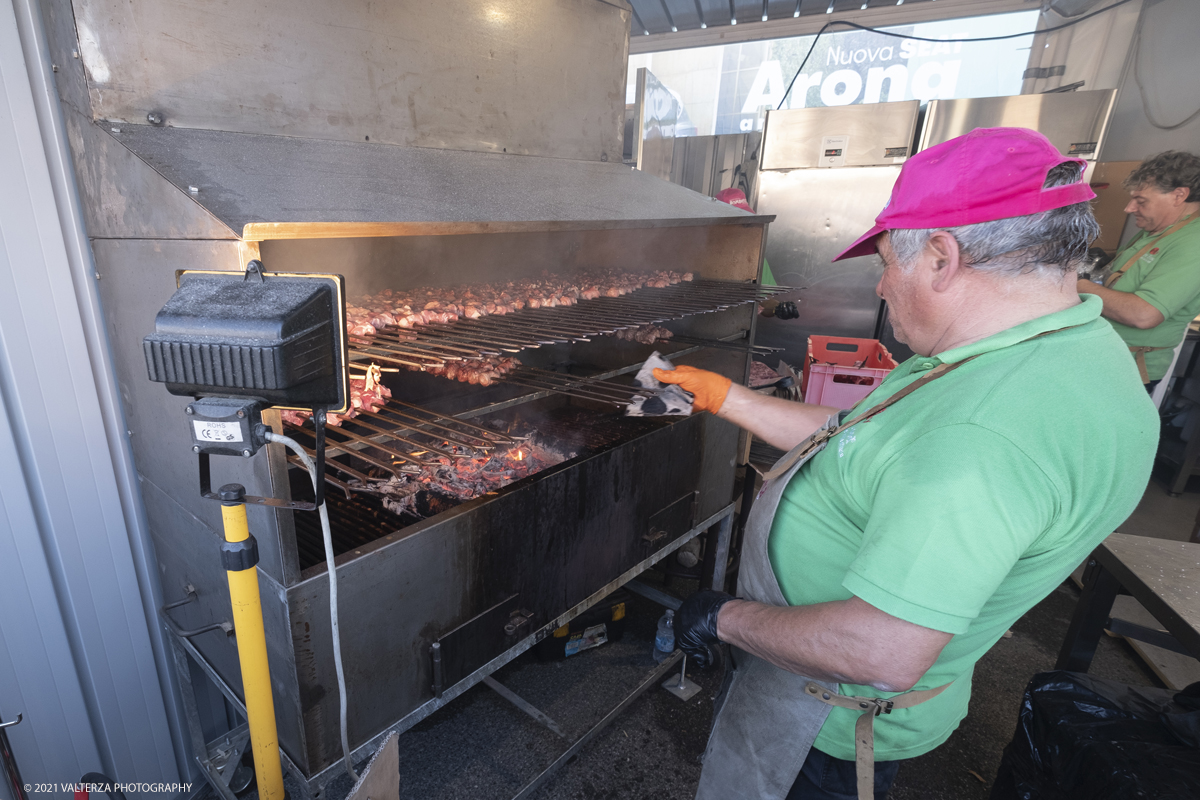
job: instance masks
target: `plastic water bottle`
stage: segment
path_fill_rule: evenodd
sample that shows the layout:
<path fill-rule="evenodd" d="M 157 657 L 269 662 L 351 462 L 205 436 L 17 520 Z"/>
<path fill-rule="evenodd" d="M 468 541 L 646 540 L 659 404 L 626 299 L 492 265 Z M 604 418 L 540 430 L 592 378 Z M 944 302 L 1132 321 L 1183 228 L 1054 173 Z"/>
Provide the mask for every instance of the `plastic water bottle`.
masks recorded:
<path fill-rule="evenodd" d="M 656 663 L 662 663 L 675 651 L 675 639 L 673 625 L 674 610 L 668 609 L 658 622 L 652 655 Z"/>

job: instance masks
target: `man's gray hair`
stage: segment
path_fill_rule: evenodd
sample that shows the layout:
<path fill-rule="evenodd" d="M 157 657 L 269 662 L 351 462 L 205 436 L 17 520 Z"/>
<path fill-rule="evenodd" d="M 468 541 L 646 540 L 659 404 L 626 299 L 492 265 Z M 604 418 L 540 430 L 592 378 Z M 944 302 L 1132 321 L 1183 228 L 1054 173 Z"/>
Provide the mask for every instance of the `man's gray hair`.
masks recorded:
<path fill-rule="evenodd" d="M 890 231 L 889 242 L 901 267 L 907 268 L 914 264 L 932 235 L 940 229 L 950 233 L 958 242 L 965 264 L 971 268 L 998 274 L 1018 275 L 1034 273 L 1046 278 L 1058 280 L 1068 273 L 1076 271 L 1087 254 L 1088 246 L 1101 233 L 1088 201 L 1034 214 L 948 228 L 926 229 L 902 229 Z M 1044 183 L 1046 188 L 1080 182 L 1083 168 L 1075 162 L 1067 162 L 1050 169 Z"/>
<path fill-rule="evenodd" d="M 1185 202 L 1200 202 L 1200 158 L 1188 152 L 1178 151 L 1166 151 L 1145 160 L 1135 169 L 1123 183 L 1124 189 L 1133 190 L 1153 185 L 1159 192 L 1168 193 L 1183 186 L 1189 189 L 1189 194 Z"/>

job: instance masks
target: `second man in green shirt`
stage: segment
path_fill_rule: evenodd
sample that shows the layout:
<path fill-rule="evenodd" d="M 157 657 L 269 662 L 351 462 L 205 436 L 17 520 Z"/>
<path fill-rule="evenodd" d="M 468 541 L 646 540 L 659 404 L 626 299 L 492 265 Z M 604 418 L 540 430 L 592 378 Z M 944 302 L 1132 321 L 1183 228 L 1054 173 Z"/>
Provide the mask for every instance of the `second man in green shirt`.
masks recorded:
<path fill-rule="evenodd" d="M 1167 151 L 1144 161 L 1124 182 L 1132 197 L 1126 209 L 1143 232 L 1118 254 L 1103 286 L 1084 279 L 1077 282 L 1080 294 L 1097 294 L 1103 301 L 1103 315 L 1130 348 L 1148 391 L 1152 392 L 1166 373 L 1172 360 L 1172 351 L 1183 339 L 1188 324 L 1200 313 L 1200 225 L 1197 221 L 1200 208 L 1200 157 L 1185 152 Z"/>

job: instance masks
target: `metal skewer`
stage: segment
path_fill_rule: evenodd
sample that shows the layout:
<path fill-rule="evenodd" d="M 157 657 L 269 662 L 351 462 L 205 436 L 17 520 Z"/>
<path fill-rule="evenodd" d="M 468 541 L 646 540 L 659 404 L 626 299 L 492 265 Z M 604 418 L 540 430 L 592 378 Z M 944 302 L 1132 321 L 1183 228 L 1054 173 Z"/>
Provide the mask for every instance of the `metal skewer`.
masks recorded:
<path fill-rule="evenodd" d="M 330 452 L 340 452 L 363 460 L 373 465 L 394 473 L 396 467 L 391 463 L 378 458 L 363 450 L 356 450 L 347 446 L 349 442 L 330 441 L 326 449 L 327 456 Z M 398 454 L 397 458 L 421 465 L 428 465 L 432 463 L 406 454 Z M 366 439 L 364 443 L 374 447 L 378 444 L 362 436 L 358 439 Z M 330 426 L 340 434 L 344 435 L 348 433 L 335 426 Z M 312 433 L 305 429 L 292 427 L 300 431 L 312 437 Z M 355 439 L 352 435 L 347 438 Z"/>
<path fill-rule="evenodd" d="M 388 436 L 396 441 L 405 443 L 420 450 L 434 453 L 449 458 L 470 458 L 475 456 L 458 454 L 432 446 L 398 435 L 398 431 L 403 429 L 388 430 L 369 423 L 361 419 L 364 412 L 360 411 L 351 422 L 379 434 Z M 407 459 L 412 457 L 410 453 L 403 453 L 390 446 L 390 443 L 379 442 L 372 438 L 348 431 L 342 429 L 341 433 L 374 445 Z M 437 437 L 448 443 L 449 437 Z M 470 445 L 461 445 L 475 451 L 474 447 Z"/>
<path fill-rule="evenodd" d="M 336 460 L 327 459 L 327 466 L 337 471 L 366 482 L 372 480 L 370 477 Z M 308 470 L 303 463 L 296 455 L 289 455 L 288 462 L 302 469 Z M 310 458 L 313 454 L 310 451 Z"/>
<path fill-rule="evenodd" d="M 580 387 L 566 387 L 513 376 L 506 376 L 502 381 L 515 385 L 596 401 L 619 406 L 631 405 L 632 399 L 621 399 L 601 394 L 593 394 Z"/>
<path fill-rule="evenodd" d="M 405 427 L 400 429 L 411 429 L 418 433 L 433 436 L 455 444 L 477 450 L 486 451 L 494 448 L 501 443 L 479 436 L 457 430 L 430 420 L 423 420 L 418 417 L 384 407 L 377 412 L 361 411 L 359 413 L 386 423 L 396 424 L 398 421 L 379 413 L 387 409 L 391 415 L 402 417 L 413 421 L 404 423 Z M 423 430 L 418 426 L 426 426 L 446 433 L 433 433 Z M 468 437 L 476 440 L 476 443 L 466 442 L 454 437 Z"/>
<path fill-rule="evenodd" d="M 510 351 L 480 340 L 466 331 L 458 331 L 447 325 L 445 330 L 434 331 L 421 329 L 398 329 L 403 331 L 415 341 L 436 344 L 444 342 L 449 342 L 461 347 L 467 351 L 474 351 L 484 355 L 499 356 Z"/>
<path fill-rule="evenodd" d="M 640 394 L 647 394 L 662 393 L 662 389 L 643 388 L 633 384 L 626 384 L 604 379 L 595 379 L 526 366 L 522 366 L 518 373 L 530 372 L 544 376 L 548 379 L 557 378 L 580 383 L 601 388 L 607 387 L 614 391 L 625 393 Z"/>
<path fill-rule="evenodd" d="M 473 348 L 448 345 L 411 339 L 402 341 L 395 337 L 380 332 L 367 341 L 355 345 L 359 347 L 373 347 L 387 350 L 392 353 L 397 353 L 443 362 L 476 359 L 481 358 L 481 351 L 478 347 Z"/>
<path fill-rule="evenodd" d="M 469 354 L 477 354 L 479 349 L 472 347 L 465 347 L 452 342 L 438 341 L 426 341 L 415 332 L 411 332 L 406 335 L 398 332 L 413 329 L 400 329 L 386 328 L 374 335 L 376 339 L 383 339 L 404 346 L 411 346 L 420 349 L 431 347 L 447 351 Z"/>
<path fill-rule="evenodd" d="M 421 407 L 391 398 L 382 410 L 392 411 L 391 406 L 397 406 L 422 412 L 453 424 L 477 430 L 501 443 L 515 444 L 524 440 L 507 435 L 483 426 L 479 425 L 451 416 L 440 414 Z"/>
<path fill-rule="evenodd" d="M 588 340 L 579 338 L 580 328 L 577 320 L 574 325 L 558 325 L 552 320 L 536 318 L 531 313 L 527 318 L 514 315 L 497 315 L 475 320 L 468 320 L 468 322 L 482 323 L 484 318 L 487 325 L 492 325 L 504 329 L 511 329 L 516 333 L 532 331 L 554 337 L 555 341 Z"/>
<path fill-rule="evenodd" d="M 344 436 L 353 441 L 382 450 L 395 458 L 423 465 L 428 465 L 432 462 L 414 456 L 384 443 L 377 442 L 368 437 L 345 430 L 338 426 L 337 430 L 338 434 Z M 383 468 L 391 470 L 394 465 L 388 462 L 380 460 L 362 450 L 356 450 L 351 454 Z M 420 450 L 434 450 L 431 448 L 421 447 Z"/>
<path fill-rule="evenodd" d="M 542 344 L 535 339 L 527 337 L 520 337 L 524 340 L 501 338 L 504 334 L 496 335 L 490 330 L 481 328 L 471 323 L 478 323 L 480 320 L 459 320 L 458 322 L 445 324 L 439 323 L 423 324 L 414 329 L 433 335 L 435 331 L 465 335 L 482 336 L 485 343 L 498 347 L 510 352 L 517 352 L 527 347 L 536 347 Z"/>
<path fill-rule="evenodd" d="M 385 362 L 418 369 L 423 369 L 430 366 L 442 366 L 446 362 L 439 360 L 433 364 L 414 361 L 391 354 L 391 351 L 385 350 L 384 353 L 376 355 L 367 350 L 361 350 L 356 347 L 348 348 L 348 354 L 353 357 L 366 358 L 374 358 Z"/>

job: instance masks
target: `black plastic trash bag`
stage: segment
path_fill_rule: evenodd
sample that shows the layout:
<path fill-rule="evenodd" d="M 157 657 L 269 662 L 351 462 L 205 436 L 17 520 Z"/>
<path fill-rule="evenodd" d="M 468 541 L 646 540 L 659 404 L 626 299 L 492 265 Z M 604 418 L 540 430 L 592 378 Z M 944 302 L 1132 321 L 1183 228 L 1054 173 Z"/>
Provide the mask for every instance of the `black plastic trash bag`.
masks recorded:
<path fill-rule="evenodd" d="M 1179 800 L 1200 798 L 1200 684 L 1194 684 L 1181 692 L 1122 684 L 1079 673 L 1056 671 L 1036 674 L 1027 686 L 1013 740 L 1006 746 L 990 800 L 1125 800 L 1135 798 Z"/>

